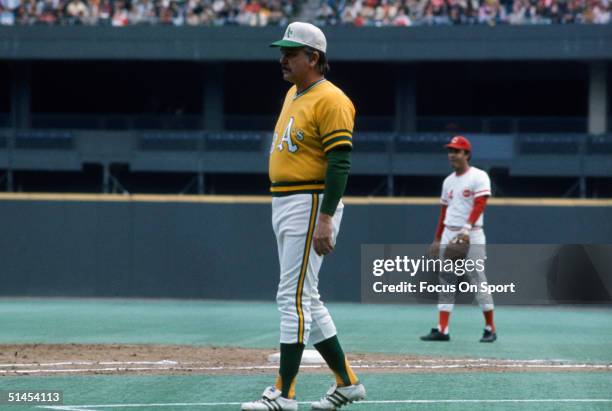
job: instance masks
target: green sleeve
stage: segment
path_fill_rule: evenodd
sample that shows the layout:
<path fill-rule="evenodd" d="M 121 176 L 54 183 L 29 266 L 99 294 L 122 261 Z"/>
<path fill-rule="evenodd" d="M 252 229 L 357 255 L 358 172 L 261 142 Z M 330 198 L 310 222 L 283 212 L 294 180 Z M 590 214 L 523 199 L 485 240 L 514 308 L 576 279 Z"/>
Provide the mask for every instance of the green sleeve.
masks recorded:
<path fill-rule="evenodd" d="M 344 194 L 351 165 L 350 149 L 342 146 L 327 152 L 327 162 L 328 160 L 325 182 L 324 197 L 321 206 L 321 212 L 333 216 L 335 212 L 339 202 Z"/>

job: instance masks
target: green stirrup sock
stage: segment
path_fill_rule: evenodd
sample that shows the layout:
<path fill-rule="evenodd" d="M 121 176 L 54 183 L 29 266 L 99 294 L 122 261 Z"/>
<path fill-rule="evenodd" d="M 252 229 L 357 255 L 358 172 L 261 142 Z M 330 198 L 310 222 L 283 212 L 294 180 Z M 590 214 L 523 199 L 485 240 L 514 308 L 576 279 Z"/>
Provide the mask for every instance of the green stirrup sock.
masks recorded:
<path fill-rule="evenodd" d="M 305 345 L 303 344 L 286 344 L 280 343 L 280 369 L 279 373 L 282 383 L 282 397 L 289 398 L 293 397 L 292 386 L 297 375 L 301 361 L 302 356 Z"/>
<path fill-rule="evenodd" d="M 348 386 L 357 383 L 357 378 L 348 364 L 346 360 L 345 356 L 338 339 L 336 335 L 332 337 L 314 345 L 316 349 L 321 355 L 332 370 L 336 374 L 338 385 Z"/>

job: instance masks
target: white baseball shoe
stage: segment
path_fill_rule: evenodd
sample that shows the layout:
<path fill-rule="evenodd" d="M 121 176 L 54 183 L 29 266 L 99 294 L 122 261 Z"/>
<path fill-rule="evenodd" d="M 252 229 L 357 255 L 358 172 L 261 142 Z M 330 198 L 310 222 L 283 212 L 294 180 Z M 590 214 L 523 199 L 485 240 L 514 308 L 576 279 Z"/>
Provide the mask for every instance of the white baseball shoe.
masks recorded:
<path fill-rule="evenodd" d="M 362 383 L 344 387 L 338 387 L 335 383 L 327 392 L 325 396 L 318 401 L 311 404 L 311 409 L 319 411 L 333 411 L 338 409 L 347 404 L 365 399 L 366 395 L 366 390 Z"/>
<path fill-rule="evenodd" d="M 298 411 L 298 404 L 296 400 L 292 399 L 288 399 L 281 396 L 281 391 L 272 386 L 265 388 L 261 399 L 254 401 L 241 404 L 241 410 L 246 411 Z"/>

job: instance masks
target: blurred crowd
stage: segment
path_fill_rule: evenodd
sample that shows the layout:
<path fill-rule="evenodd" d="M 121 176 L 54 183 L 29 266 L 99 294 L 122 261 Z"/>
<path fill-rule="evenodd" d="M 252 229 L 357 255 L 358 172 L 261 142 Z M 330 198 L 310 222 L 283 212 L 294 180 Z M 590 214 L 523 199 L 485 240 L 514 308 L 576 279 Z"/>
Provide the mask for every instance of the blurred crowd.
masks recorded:
<path fill-rule="evenodd" d="M 323 0 L 315 22 L 320 25 L 388 26 L 433 25 L 471 25 L 478 24 L 493 25 L 506 24 L 517 25 L 540 24 L 607 24 L 611 23 L 612 0 L 339 0 Z"/>
<path fill-rule="evenodd" d="M 295 13 L 293 0 L 0 0 L 0 25 L 29 25 L 38 24 L 61 25 L 102 25 L 123 26 L 141 24 L 164 24 L 180 26 L 185 25 L 212 25 L 216 26 L 229 25 L 263 26 L 270 25 L 284 25 L 288 23 L 288 18 Z"/>
<path fill-rule="evenodd" d="M 304 2 L 318 2 L 318 0 L 86 0 L 0 0 L 0 25 L 27 25 L 40 24 L 63 25 L 103 25 L 122 26 L 142 24 L 192 25 L 210 25 L 214 26 L 231 25 L 259 26 L 274 25 L 285 25 L 298 14 L 299 5 Z M 381 26 L 504 24 L 520 25 L 535 24 L 607 24 L 611 23 L 612 0 L 323 0 L 317 10 L 314 23 L 320 25 Z"/>

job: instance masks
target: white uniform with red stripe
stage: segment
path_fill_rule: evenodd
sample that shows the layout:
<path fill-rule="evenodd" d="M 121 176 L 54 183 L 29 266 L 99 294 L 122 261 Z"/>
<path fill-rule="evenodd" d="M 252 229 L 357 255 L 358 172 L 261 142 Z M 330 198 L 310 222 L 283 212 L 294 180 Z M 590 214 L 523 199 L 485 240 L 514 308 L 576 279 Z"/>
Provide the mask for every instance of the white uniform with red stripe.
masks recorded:
<path fill-rule="evenodd" d="M 488 173 L 471 165 L 461 176 L 454 172 L 444 179 L 440 203 L 447 206 L 444 224 L 444 229 L 441 240 L 440 255 L 443 256 L 447 244 L 457 235 L 464 225 L 468 223 L 468 219 L 474 207 L 474 199 L 479 196 L 491 196 L 491 185 Z M 486 239 L 483 227 L 484 217 L 484 211 L 473 226 L 469 233 L 470 237 L 470 248 L 467 258 L 472 259 L 486 258 L 486 252 L 485 247 Z M 454 304 L 455 297 L 454 293 L 440 293 L 438 308 L 444 311 L 452 311 Z M 492 296 L 478 291 L 475 298 L 485 312 L 494 309 Z M 472 285 L 487 281 L 484 270 L 477 270 L 470 274 L 466 274 L 468 280 Z M 456 280 L 454 274 L 448 275 L 441 273 L 439 281 L 443 284 L 454 284 Z"/>
<path fill-rule="evenodd" d="M 441 203 L 447 206 L 446 216 L 443 224 L 448 227 L 462 227 L 466 224 L 474 205 L 474 198 L 481 196 L 491 196 L 491 185 L 489 176 L 486 172 L 471 165 L 463 174 L 459 175 L 455 172 L 446 177 L 443 184 L 441 199 Z M 484 212 L 475 223 L 474 226 L 483 226 Z"/>

